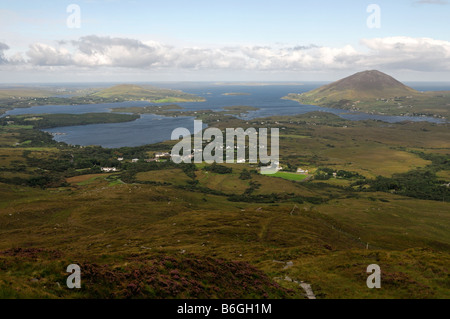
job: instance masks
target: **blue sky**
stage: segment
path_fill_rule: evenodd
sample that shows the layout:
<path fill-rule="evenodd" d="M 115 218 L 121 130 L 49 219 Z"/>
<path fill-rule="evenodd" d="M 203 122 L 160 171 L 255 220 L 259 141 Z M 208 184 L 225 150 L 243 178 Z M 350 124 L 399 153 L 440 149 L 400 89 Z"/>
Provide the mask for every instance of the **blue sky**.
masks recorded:
<path fill-rule="evenodd" d="M 14 80 L 38 77 L 59 81 L 62 74 L 72 74 L 80 81 L 87 77 L 99 81 L 116 73 L 125 79 L 152 80 L 159 78 L 166 80 L 188 79 L 199 80 L 296 80 L 329 80 L 362 68 L 378 68 L 412 80 L 450 80 L 450 65 L 444 60 L 450 58 L 450 3 L 443 0 L 347 1 L 243 0 L 213 1 L 199 0 L 183 1 L 177 0 L 155 1 L 98 0 L 86 1 L 32 1 L 17 0 L 0 2 L 0 72 Z M 65 11 L 69 4 L 77 4 L 81 10 L 81 29 L 67 28 L 66 20 L 70 14 Z M 370 14 L 365 11 L 370 4 L 377 4 L 381 9 L 381 28 L 369 29 L 366 22 Z M 137 47 L 131 51 L 128 40 L 138 41 Z"/>

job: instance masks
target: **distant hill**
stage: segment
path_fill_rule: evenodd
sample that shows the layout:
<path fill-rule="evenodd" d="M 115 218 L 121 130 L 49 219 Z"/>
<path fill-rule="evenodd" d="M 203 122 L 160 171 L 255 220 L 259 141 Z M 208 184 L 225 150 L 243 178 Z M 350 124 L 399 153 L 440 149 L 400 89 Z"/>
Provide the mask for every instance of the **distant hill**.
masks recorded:
<path fill-rule="evenodd" d="M 123 85 L 118 85 L 93 93 L 92 96 L 111 99 L 111 98 L 121 100 L 145 100 L 150 102 L 161 103 L 188 102 L 200 102 L 205 100 L 200 97 L 177 90 L 165 89 L 149 86 L 141 86 L 130 84 L 121 84 Z"/>
<path fill-rule="evenodd" d="M 407 86 L 390 76 L 377 70 L 370 70 L 361 72 L 308 92 L 300 94 L 290 94 L 283 98 L 294 100 L 304 104 L 309 104 L 327 107 L 347 109 L 372 113 L 396 115 L 421 115 L 443 117 L 448 117 L 450 113 L 448 108 L 450 101 L 450 92 L 419 92 Z"/>
<path fill-rule="evenodd" d="M 6 99 L 29 98 L 35 98 L 48 97 L 56 94 L 55 93 L 55 92 L 49 89 L 39 88 L 16 87 L 11 87 L 13 88 L 0 88 L 0 99 Z"/>
<path fill-rule="evenodd" d="M 326 99 L 329 100 L 341 100 L 346 99 L 351 100 L 373 98 L 384 98 L 406 96 L 416 94 L 419 92 L 405 85 L 388 75 L 379 71 L 374 70 L 370 71 L 360 72 L 307 93 L 305 95 L 316 100 Z"/>

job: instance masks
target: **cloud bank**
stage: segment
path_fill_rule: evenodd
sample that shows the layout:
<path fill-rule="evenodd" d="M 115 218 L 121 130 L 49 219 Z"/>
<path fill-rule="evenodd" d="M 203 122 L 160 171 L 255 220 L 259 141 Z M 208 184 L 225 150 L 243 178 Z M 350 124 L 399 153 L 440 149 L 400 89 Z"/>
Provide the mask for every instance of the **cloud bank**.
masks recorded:
<path fill-rule="evenodd" d="M 39 43 L 30 44 L 28 51 L 9 56 L 4 53 L 10 48 L 5 44 L 0 42 L 0 64 L 41 68 L 64 67 L 75 67 L 92 69 L 109 68 L 119 68 L 149 70 L 179 69 L 192 70 L 231 70 L 274 71 L 316 71 L 381 68 L 395 70 L 407 70 L 425 72 L 450 72 L 450 42 L 428 38 L 396 37 L 365 39 L 360 41 L 361 47 L 357 48 L 349 45 L 336 48 L 313 45 L 286 47 L 254 46 L 241 46 L 214 48 L 196 47 L 177 47 L 154 41 L 142 41 L 128 38 L 106 37 L 92 35 L 79 38 L 74 41 L 60 41 L 54 45 Z"/>

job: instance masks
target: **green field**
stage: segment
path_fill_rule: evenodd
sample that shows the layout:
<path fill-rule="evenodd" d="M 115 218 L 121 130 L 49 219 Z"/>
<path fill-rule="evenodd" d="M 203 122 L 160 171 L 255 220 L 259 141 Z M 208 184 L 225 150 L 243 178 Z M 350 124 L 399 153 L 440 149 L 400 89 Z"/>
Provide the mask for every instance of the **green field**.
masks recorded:
<path fill-rule="evenodd" d="M 302 181 L 307 178 L 307 175 L 303 175 L 295 173 L 286 172 L 282 172 L 280 171 L 274 174 L 271 174 L 268 176 L 282 178 L 287 180 L 298 181 Z"/>

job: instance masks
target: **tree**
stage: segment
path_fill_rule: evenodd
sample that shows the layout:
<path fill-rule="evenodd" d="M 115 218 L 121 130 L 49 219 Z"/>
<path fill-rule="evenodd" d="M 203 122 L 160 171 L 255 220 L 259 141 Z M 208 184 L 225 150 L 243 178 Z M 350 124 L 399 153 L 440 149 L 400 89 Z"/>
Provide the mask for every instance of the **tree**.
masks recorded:
<path fill-rule="evenodd" d="M 248 180 L 252 178 L 252 177 L 249 171 L 245 168 L 244 168 L 241 173 L 239 177 L 242 180 Z"/>

